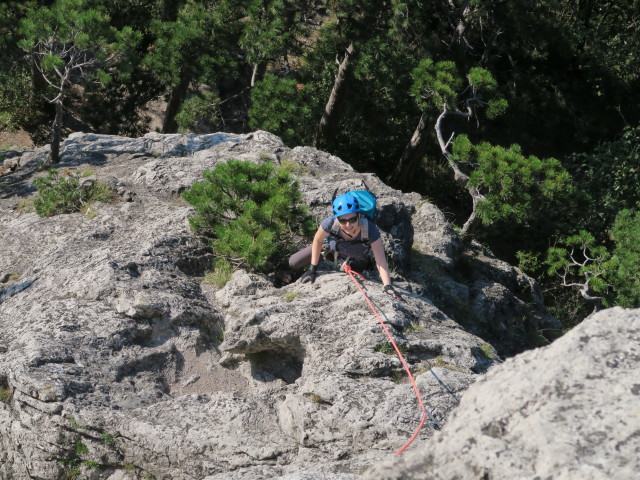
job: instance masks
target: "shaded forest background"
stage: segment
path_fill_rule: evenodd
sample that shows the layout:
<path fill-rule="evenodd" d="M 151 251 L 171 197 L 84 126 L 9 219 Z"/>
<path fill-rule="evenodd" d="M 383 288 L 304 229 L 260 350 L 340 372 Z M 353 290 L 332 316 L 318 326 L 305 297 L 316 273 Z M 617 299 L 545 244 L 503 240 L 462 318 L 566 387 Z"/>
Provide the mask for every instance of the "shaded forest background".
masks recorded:
<path fill-rule="evenodd" d="M 640 0 L 55 0 L 0 3 L 0 131 L 26 130 L 37 144 L 52 143 L 52 163 L 56 163 L 58 142 L 74 130 L 139 137 L 151 129 L 150 105 L 161 106 L 162 122 L 155 127 L 163 133 L 267 130 L 281 136 L 288 146 L 313 145 L 338 156 L 358 170 L 373 172 L 402 191 L 416 191 L 440 207 L 467 241 L 477 240 L 495 255 L 517 265 L 542 283 L 548 307 L 569 327 L 599 307 L 613 305 L 640 307 L 640 108 Z"/>

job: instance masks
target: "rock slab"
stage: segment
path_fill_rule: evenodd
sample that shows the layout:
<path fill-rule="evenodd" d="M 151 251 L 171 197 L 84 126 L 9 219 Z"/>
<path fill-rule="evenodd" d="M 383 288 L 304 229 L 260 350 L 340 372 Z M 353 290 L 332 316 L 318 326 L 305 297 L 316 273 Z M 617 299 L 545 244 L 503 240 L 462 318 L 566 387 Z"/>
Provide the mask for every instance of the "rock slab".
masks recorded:
<path fill-rule="evenodd" d="M 348 276 L 325 268 L 313 286 L 296 283 L 278 289 L 273 276 L 237 271 L 225 288 L 216 289 L 203 280 L 215 254 L 207 241 L 191 233 L 187 221 L 193 210 L 179 195 L 202 176 L 203 171 L 231 158 L 290 165 L 313 217 L 319 220 L 330 213 L 329 200 L 335 190 L 369 188 L 378 196 L 383 241 L 395 270 L 394 281 L 406 300 L 397 303 L 383 293 L 379 279 L 366 282 L 366 290 L 404 353 L 432 415 L 443 426 L 464 390 L 504 355 L 527 348 L 527 331 L 557 326 L 535 294 L 535 283 L 515 268 L 487 256 L 482 249 L 463 245 L 438 209 L 416 196 L 391 189 L 372 174 L 359 174 L 337 157 L 306 147 L 290 149 L 267 131 L 249 134 L 163 135 L 152 133 L 138 139 L 78 133 L 64 141 L 59 169 L 111 185 L 118 194 L 118 203 L 92 205 L 90 212 L 41 218 L 27 208 L 36 193 L 32 183 L 48 153 L 45 148 L 10 154 L 11 170 L 0 178 L 0 379 L 0 478 L 83 478 L 120 480 L 128 478 L 239 480 L 268 478 L 341 480 L 355 478 L 406 442 L 422 416 L 411 388 L 380 327 Z M 428 442 L 433 431 L 423 427 L 415 445 Z"/>
<path fill-rule="evenodd" d="M 521 354 L 493 368 L 464 393 L 461 403 L 452 414 L 445 428 L 434 436 L 431 442 L 395 461 L 391 460 L 374 467 L 363 478 L 374 480 L 533 479 L 575 480 L 637 479 L 640 465 L 640 310 L 627 310 L 617 307 L 594 314 L 550 346 Z"/>

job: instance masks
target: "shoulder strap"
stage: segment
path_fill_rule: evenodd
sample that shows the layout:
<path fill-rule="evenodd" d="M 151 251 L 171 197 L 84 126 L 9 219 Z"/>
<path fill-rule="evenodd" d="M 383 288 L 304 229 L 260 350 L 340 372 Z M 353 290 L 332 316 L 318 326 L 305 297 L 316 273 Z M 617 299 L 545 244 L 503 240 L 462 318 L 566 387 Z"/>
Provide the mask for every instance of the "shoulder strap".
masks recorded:
<path fill-rule="evenodd" d="M 361 240 L 364 242 L 368 242 L 369 238 L 368 234 L 369 232 L 369 222 L 367 217 L 363 215 L 361 215 Z"/>
<path fill-rule="evenodd" d="M 339 238 L 340 238 L 340 230 L 341 230 L 339 222 L 337 218 L 334 218 L 334 220 L 330 230 L 330 234 Z"/>

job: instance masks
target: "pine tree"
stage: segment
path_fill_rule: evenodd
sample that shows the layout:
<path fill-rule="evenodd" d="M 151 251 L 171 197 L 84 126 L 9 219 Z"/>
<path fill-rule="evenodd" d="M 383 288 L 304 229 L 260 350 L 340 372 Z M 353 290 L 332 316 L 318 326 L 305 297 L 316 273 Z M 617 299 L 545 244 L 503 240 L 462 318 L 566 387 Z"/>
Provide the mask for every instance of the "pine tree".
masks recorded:
<path fill-rule="evenodd" d="M 623 307 L 636 308 L 640 307 L 640 212 L 629 210 L 623 210 L 618 214 L 611 232 L 611 238 L 615 245 L 612 254 L 612 258 L 608 266 L 609 271 L 607 276 L 615 293 L 614 303 Z"/>
<path fill-rule="evenodd" d="M 236 266 L 243 266 L 257 271 L 268 272 L 281 266 L 297 235 L 308 237 L 313 227 L 305 207 L 301 203 L 302 197 L 297 185 L 285 168 L 277 168 L 270 162 L 259 164 L 231 159 L 203 173 L 204 180 L 196 183 L 182 195 L 195 209 L 195 215 L 189 219 L 193 231 L 214 237 L 212 244 L 215 254 L 228 260 Z"/>
<path fill-rule="evenodd" d="M 299 55 L 302 50 L 302 44 L 299 40 L 307 35 L 308 29 L 303 17 L 307 9 L 312 8 L 309 4 L 295 0 L 249 0 L 246 9 L 246 15 L 242 21 L 242 34 L 239 40 L 239 45 L 244 52 L 247 62 L 252 65 L 251 88 L 255 85 L 259 77 L 259 71 L 265 67 L 267 62 L 282 62 L 284 75 L 288 74 L 291 68 L 290 63 L 290 55 Z"/>
<path fill-rule="evenodd" d="M 314 113 L 311 108 L 308 90 L 305 86 L 292 77 L 281 77 L 271 74 L 267 74 L 262 81 L 257 82 L 251 93 L 252 104 L 249 110 L 250 127 L 266 130 L 280 136 L 286 144 L 290 146 L 303 145 L 311 139 L 303 126 L 310 124 Z"/>
<path fill-rule="evenodd" d="M 20 32 L 23 38 L 20 42 L 21 48 L 32 56 L 36 67 L 53 91 L 53 95 L 47 100 L 55 106 L 55 117 L 52 128 L 50 163 L 58 163 L 60 158 L 59 150 L 61 139 L 65 101 L 71 87 L 75 84 L 93 81 L 107 83 L 110 78 L 107 68 L 115 62 L 124 47 L 137 41 L 137 35 L 128 27 L 118 31 L 110 27 L 108 17 L 100 7 L 93 7 L 94 2 L 86 0 L 56 0 L 51 6 L 35 7 L 28 10 L 20 25 Z"/>
<path fill-rule="evenodd" d="M 240 17 L 244 14 L 239 2 L 232 0 L 217 0 L 212 2 L 200 0 L 187 0 L 180 7 L 175 20 L 166 21 L 157 19 L 152 23 L 151 30 L 155 38 L 144 61 L 144 67 L 150 71 L 169 92 L 169 100 L 164 114 L 162 130 L 165 134 L 176 132 L 178 128 L 176 117 L 180 111 L 191 89 L 196 93 L 201 85 L 214 85 L 226 75 L 231 74 L 236 67 L 237 40 L 240 34 Z"/>
<path fill-rule="evenodd" d="M 619 212 L 611 229 L 610 238 L 613 244 L 609 246 L 598 244 L 594 236 L 585 230 L 559 241 L 557 245 L 548 250 L 546 262 L 549 273 L 558 275 L 561 279 L 561 284 L 566 287 L 578 288 L 583 299 L 593 304 L 597 310 L 601 305 L 610 306 L 616 305 L 631 308 L 638 308 L 640 304 L 640 213 L 626 209 Z"/>

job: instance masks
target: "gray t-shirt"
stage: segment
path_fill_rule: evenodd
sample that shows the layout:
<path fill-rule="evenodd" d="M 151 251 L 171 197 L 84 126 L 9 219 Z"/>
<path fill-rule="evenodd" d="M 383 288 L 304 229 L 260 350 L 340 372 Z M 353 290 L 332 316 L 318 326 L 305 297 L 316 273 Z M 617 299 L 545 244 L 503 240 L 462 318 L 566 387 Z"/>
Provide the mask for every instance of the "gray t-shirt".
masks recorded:
<path fill-rule="evenodd" d="M 373 243 L 381 237 L 380 231 L 373 221 L 367 219 L 369 224 L 368 231 L 368 239 L 369 243 Z M 335 217 L 331 216 L 324 219 L 321 224 L 322 229 L 326 232 L 330 234 L 332 226 L 334 222 L 334 218 Z M 361 240 L 361 236 L 359 233 L 356 237 L 351 240 L 346 241 L 357 241 Z"/>

